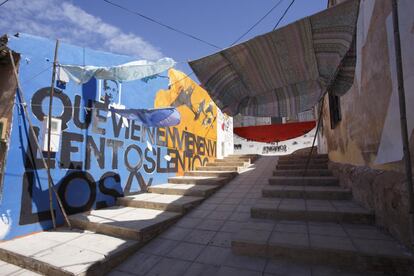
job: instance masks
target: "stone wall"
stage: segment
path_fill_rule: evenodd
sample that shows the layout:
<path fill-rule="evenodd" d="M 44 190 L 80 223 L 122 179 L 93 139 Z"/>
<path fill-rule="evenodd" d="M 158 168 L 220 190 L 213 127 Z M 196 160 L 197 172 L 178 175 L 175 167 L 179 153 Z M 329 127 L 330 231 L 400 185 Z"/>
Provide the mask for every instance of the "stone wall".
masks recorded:
<path fill-rule="evenodd" d="M 375 212 L 376 224 L 407 245 L 409 245 L 410 238 L 408 208 L 408 196 L 404 179 L 404 174 L 394 171 L 388 171 L 375 169 L 365 166 L 353 166 L 353 165 L 330 162 L 329 167 L 332 171 L 334 175 L 340 179 L 340 185 L 352 189 L 354 199 L 363 206 Z"/>

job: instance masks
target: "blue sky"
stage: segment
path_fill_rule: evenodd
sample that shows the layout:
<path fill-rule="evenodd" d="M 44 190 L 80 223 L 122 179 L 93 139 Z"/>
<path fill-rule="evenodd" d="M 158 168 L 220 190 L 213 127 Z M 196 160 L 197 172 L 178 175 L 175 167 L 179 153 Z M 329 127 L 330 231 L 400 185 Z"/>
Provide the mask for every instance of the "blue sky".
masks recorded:
<path fill-rule="evenodd" d="M 195 59 L 214 53 L 217 49 L 176 33 L 112 6 L 101 0 L 74 0 L 70 1 L 56 0 L 10 0 L 0 8 L 2 15 L 0 22 L 0 33 L 24 32 L 51 38 L 57 38 L 81 46 L 135 56 L 141 59 L 155 59 L 165 56 L 171 57 L 178 61 L 186 61 Z M 213 44 L 226 48 L 280 0 L 210 0 L 206 1 L 196 0 L 165 1 L 143 0 L 138 1 L 124 0 L 110 0 L 113 2 L 139 12 L 201 38 Z M 282 26 L 326 8 L 328 0 L 296 0 L 280 25 Z M 242 41 L 270 31 L 291 1 L 283 0 L 281 4 L 259 25 L 248 34 Z M 185 64 L 177 64 L 178 68 L 188 73 L 191 69 Z"/>

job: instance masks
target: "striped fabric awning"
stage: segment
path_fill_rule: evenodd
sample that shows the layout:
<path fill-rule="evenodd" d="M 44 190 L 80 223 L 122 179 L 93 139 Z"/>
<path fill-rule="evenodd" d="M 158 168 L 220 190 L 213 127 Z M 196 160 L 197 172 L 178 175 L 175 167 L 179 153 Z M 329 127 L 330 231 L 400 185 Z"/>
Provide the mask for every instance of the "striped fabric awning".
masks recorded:
<path fill-rule="evenodd" d="M 254 116 L 294 116 L 298 113 L 312 108 L 327 89 L 338 95 L 344 94 L 352 86 L 355 66 L 355 53 L 354 49 L 356 25 L 358 13 L 359 0 L 350 0 L 343 3 L 269 33 L 256 37 L 248 41 L 189 63 L 198 78 L 220 109 L 226 113 L 233 116 L 239 113 Z"/>

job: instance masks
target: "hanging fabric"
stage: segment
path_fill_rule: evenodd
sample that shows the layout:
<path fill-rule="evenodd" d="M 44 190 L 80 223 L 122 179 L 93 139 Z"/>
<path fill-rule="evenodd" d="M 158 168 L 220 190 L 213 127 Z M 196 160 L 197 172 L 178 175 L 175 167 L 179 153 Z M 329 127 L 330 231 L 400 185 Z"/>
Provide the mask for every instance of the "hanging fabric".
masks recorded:
<path fill-rule="evenodd" d="M 115 113 L 125 118 L 132 120 L 138 120 L 142 122 L 145 126 L 152 127 L 165 127 L 174 126 L 179 124 L 181 120 L 180 114 L 176 108 L 170 107 L 165 108 L 143 109 L 116 109 L 112 107 L 108 110 Z"/>
<path fill-rule="evenodd" d="M 248 140 L 252 141 L 270 143 L 283 141 L 295 138 L 303 135 L 314 129 L 316 125 L 316 121 L 309 121 L 305 122 L 300 122 L 281 124 L 260 125 L 256 126 L 238 127 L 234 128 L 234 133 L 239 136 Z"/>
<path fill-rule="evenodd" d="M 170 58 L 163 58 L 155 62 L 144 60 L 135 61 L 116 66 L 110 67 L 85 66 L 69 65 L 60 64 L 60 66 L 69 76 L 73 80 L 77 83 L 80 84 L 86 83 L 93 77 L 100 79 L 119 81 L 131 81 L 150 77 L 162 73 L 175 65 L 175 61 Z"/>
<path fill-rule="evenodd" d="M 305 18 L 286 26 L 203 58 L 189 62 L 189 64 L 202 84 L 220 109 L 229 115 L 233 116 L 237 114 L 256 116 L 293 117 L 297 114 L 313 107 L 328 87 L 337 95 L 342 95 L 352 86 L 355 68 L 355 52 L 354 47 L 359 0 L 349 0 L 314 15 Z"/>

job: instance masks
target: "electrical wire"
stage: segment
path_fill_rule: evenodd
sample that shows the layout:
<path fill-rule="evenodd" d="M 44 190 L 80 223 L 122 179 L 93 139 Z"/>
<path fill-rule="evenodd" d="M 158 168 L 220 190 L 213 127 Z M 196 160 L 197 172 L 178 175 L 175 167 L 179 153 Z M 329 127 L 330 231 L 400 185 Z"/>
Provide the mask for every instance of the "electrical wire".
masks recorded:
<path fill-rule="evenodd" d="M 263 16 L 254 24 L 244 33 L 231 44 L 230 46 L 232 46 L 238 42 L 253 29 L 259 24 L 275 9 L 285 0 L 279 0 L 267 13 Z"/>
<path fill-rule="evenodd" d="M 202 39 L 170 26 L 150 17 L 122 6 L 118 4 L 112 2 L 108 0 L 102 0 L 109 4 L 117 7 L 128 12 L 141 17 L 147 20 L 162 26 L 166 28 L 186 36 L 198 41 L 206 44 L 210 46 L 221 50 L 222 48 L 218 46 L 208 42 Z M 244 33 L 231 44 L 229 45 L 232 46 L 242 39 L 246 35 L 259 24 L 273 11 L 285 0 L 279 0 L 271 9 L 254 24 Z M 278 21 L 273 30 L 277 27 L 288 11 L 295 1 L 293 0 L 284 12 Z M 171 86 L 195 74 L 192 70 L 192 72 L 180 79 L 168 85 Z M 28 80 L 24 80 L 25 83 L 32 80 L 42 73 L 51 67 L 48 67 Z M 0 4 L 0 6 L 4 4 L 10 0 L 7 0 Z M 181 63 L 180 61 L 175 63 Z"/>
<path fill-rule="evenodd" d="M 2 6 L 10 0 L 6 0 L 1 3 L 0 2 L 0 6 Z"/>
<path fill-rule="evenodd" d="M 31 81 L 43 73 L 47 71 L 53 67 L 53 64 L 51 65 L 37 73 L 29 78 L 22 80 L 21 84 L 25 84 Z"/>
<path fill-rule="evenodd" d="M 244 33 L 229 46 L 230 47 L 237 43 L 239 41 L 253 29 L 259 24 L 275 9 L 285 0 L 279 0 L 269 11 L 254 24 Z M 195 74 L 193 70 L 192 72 L 181 79 L 178 80 L 171 84 L 170 85 L 170 86 L 183 80 L 190 77 L 190 76 Z M 287 12 L 292 5 L 295 0 L 293 0 L 287 9 L 281 17 L 275 27 L 276 28 Z M 103 1 L 107 2 L 107 0 L 105 0 Z"/>
<path fill-rule="evenodd" d="M 132 14 L 136 15 L 149 21 L 164 27 L 168 29 L 195 40 L 220 50 L 223 48 L 200 38 L 171 26 L 161 22 L 157 20 L 138 12 L 125 7 L 107 0 L 102 0 L 105 2 L 109 4 L 119 8 Z"/>
<path fill-rule="evenodd" d="M 287 13 L 295 1 L 296 0 L 292 0 L 292 1 L 282 15 L 279 19 L 275 26 L 274 26 L 273 30 L 275 30 L 277 28 L 281 21 Z"/>

